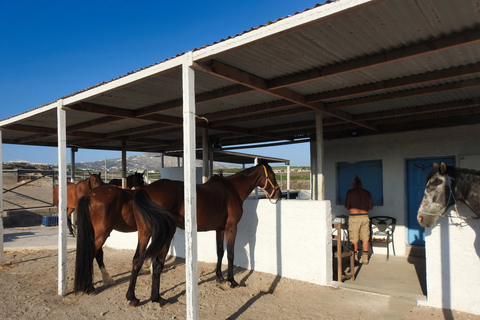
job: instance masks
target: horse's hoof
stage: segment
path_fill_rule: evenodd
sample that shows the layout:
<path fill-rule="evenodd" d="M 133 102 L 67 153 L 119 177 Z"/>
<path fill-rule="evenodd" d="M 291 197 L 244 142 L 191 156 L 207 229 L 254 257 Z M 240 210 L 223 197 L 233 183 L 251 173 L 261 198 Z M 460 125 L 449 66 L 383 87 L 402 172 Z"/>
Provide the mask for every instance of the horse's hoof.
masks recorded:
<path fill-rule="evenodd" d="M 159 303 L 160 307 L 163 308 L 168 307 L 166 306 L 170 305 L 170 302 L 166 299 L 159 297 L 161 298 L 155 299 L 151 299 L 152 303 Z"/>
<path fill-rule="evenodd" d="M 89 295 L 94 293 L 95 291 L 95 287 L 91 286 L 86 290 L 85 289 L 85 293 L 89 294 Z"/>
<path fill-rule="evenodd" d="M 115 285 L 116 283 L 116 281 L 112 279 L 111 280 L 105 281 L 104 284 L 110 286 Z"/>
<path fill-rule="evenodd" d="M 130 307 L 136 307 L 140 304 L 140 300 L 135 298 L 136 299 L 132 299 L 129 304 Z"/>
<path fill-rule="evenodd" d="M 231 288 L 235 288 L 239 286 L 239 284 L 234 280 L 230 280 L 232 281 L 228 281 L 230 282 L 230 286 Z"/>

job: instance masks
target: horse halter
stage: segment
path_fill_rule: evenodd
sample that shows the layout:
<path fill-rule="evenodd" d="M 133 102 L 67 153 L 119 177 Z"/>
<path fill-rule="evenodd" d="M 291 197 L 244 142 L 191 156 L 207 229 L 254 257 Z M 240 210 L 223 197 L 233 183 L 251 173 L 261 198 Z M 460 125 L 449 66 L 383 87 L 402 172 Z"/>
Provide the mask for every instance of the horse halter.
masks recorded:
<path fill-rule="evenodd" d="M 268 175 L 266 166 L 264 164 L 263 166 L 265 174 L 265 184 L 263 188 L 262 189 L 265 193 L 267 197 L 267 199 L 268 197 L 270 200 L 274 193 L 279 187 L 278 185 L 276 186 L 272 183 Z M 269 183 L 273 189 L 272 190 L 269 194 L 266 189 L 268 185 Z"/>

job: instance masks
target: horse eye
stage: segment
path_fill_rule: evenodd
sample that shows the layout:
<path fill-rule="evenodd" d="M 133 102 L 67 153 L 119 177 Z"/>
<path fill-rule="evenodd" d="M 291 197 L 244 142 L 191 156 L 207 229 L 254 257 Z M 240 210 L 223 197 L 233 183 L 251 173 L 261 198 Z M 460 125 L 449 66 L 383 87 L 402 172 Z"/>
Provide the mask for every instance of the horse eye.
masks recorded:
<path fill-rule="evenodd" d="M 435 179 L 432 184 L 435 186 L 438 186 L 444 182 L 440 179 Z"/>

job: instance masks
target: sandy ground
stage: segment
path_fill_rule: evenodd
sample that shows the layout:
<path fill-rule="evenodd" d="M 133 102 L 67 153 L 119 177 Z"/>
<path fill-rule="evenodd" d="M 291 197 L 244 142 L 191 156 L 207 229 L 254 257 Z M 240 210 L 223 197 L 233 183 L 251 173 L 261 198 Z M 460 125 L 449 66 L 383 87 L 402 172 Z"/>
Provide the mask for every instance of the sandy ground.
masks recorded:
<path fill-rule="evenodd" d="M 0 319 L 186 319 L 185 269 L 183 260 L 170 258 L 161 279 L 161 296 L 169 301 L 165 307 L 149 301 L 151 275 L 140 275 L 137 286 L 137 297 L 142 301 L 138 308 L 129 307 L 125 295 L 128 285 L 131 261 L 134 253 L 130 250 L 118 250 L 105 248 L 105 262 L 108 270 L 117 283 L 112 286 L 105 286 L 100 282 L 95 282 L 96 292 L 90 295 L 82 294 L 76 295 L 72 293 L 75 255 L 75 249 L 68 249 L 68 276 L 67 295 L 63 297 L 58 295 L 57 270 L 57 250 L 9 250 L 4 253 L 5 262 L 0 269 Z M 459 320 L 480 319 L 478 316 L 446 310 L 428 308 L 415 306 L 410 302 L 395 298 L 352 290 L 321 286 L 277 277 L 273 275 L 236 268 L 236 279 L 241 284 L 239 288 L 232 289 L 225 285 L 216 284 L 213 264 L 198 263 L 198 301 L 199 319 L 215 320 L 222 319 L 455 319 Z M 97 267 L 94 280 L 100 281 L 101 277 Z"/>

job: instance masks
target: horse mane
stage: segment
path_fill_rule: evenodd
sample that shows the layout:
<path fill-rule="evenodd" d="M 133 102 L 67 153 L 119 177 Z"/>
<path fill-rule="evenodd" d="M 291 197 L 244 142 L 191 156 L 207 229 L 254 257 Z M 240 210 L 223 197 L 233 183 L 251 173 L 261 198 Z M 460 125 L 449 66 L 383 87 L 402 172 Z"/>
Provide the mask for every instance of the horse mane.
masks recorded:
<path fill-rule="evenodd" d="M 262 165 L 264 165 L 268 166 L 268 162 L 267 161 L 263 159 L 259 159 L 259 160 L 258 164 L 254 166 L 238 172 L 232 175 L 225 177 L 226 178 L 232 178 L 237 177 L 240 175 L 245 175 L 249 174 L 249 173 L 257 168 Z"/>
<path fill-rule="evenodd" d="M 456 167 L 452 167 L 452 178 L 454 179 L 452 183 L 452 188 L 458 191 L 458 193 L 462 195 L 462 197 L 466 197 L 470 193 L 471 187 L 474 183 L 474 179 L 480 177 L 480 172 L 476 170 Z"/>
<path fill-rule="evenodd" d="M 469 194 L 470 190 L 475 178 L 480 177 L 480 171 L 472 169 L 463 168 L 450 166 L 447 166 L 446 174 L 452 178 L 452 182 L 451 189 L 456 190 L 458 195 L 465 197 Z M 433 175 L 437 173 L 439 170 L 438 168 L 433 170 L 429 173 L 427 177 L 427 181 L 429 181 Z"/>

